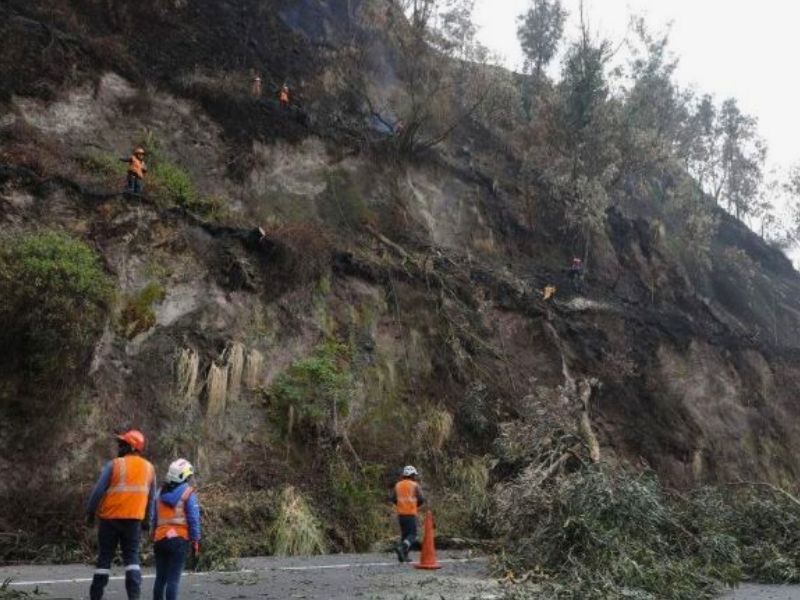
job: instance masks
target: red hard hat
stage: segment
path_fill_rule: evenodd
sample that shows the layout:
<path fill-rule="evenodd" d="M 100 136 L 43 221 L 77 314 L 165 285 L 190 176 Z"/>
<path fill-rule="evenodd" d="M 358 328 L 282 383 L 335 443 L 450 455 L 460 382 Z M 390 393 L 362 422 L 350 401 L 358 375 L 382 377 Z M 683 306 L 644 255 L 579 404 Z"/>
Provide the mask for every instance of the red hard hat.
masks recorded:
<path fill-rule="evenodd" d="M 127 443 L 130 447 L 139 452 L 143 451 L 145 447 L 145 436 L 141 431 L 133 429 L 117 435 L 117 439 Z"/>

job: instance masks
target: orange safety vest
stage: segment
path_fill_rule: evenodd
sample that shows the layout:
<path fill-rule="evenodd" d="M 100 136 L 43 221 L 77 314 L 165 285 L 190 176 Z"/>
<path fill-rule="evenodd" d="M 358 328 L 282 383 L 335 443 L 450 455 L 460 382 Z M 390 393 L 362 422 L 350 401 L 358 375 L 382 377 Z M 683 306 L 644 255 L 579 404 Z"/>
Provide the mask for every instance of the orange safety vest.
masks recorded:
<path fill-rule="evenodd" d="M 187 487 L 174 507 L 172 507 L 160 500 L 157 505 L 157 522 L 153 540 L 156 542 L 166 538 L 174 538 L 178 537 L 189 540 L 189 529 L 185 511 L 186 503 L 191 495 L 195 490 L 191 487 Z"/>
<path fill-rule="evenodd" d="M 414 516 L 418 514 L 418 497 L 419 483 L 410 479 L 405 479 L 400 481 L 395 485 L 396 507 L 397 514 L 403 516 Z"/>
<path fill-rule="evenodd" d="M 136 156 L 132 155 L 129 160 L 129 167 L 128 172 L 136 176 L 142 180 L 146 171 L 146 167 L 144 161 L 140 159 Z"/>
<path fill-rule="evenodd" d="M 155 473 L 153 465 L 145 459 L 137 455 L 129 455 L 113 460 L 111 480 L 99 507 L 98 516 L 102 519 L 126 519 L 143 520 L 146 514 L 149 494 L 155 478 Z"/>

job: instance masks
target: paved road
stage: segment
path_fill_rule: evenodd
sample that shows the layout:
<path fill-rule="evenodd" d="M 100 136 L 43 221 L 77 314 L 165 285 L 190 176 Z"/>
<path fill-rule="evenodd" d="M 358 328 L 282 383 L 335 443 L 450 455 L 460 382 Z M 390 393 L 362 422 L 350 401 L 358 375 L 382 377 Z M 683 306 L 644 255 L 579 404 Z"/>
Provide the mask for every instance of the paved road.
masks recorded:
<path fill-rule="evenodd" d="M 342 555 L 306 558 L 278 559 L 245 559 L 241 561 L 242 571 L 237 573 L 209 573 L 187 574 L 182 583 L 181 599 L 186 600 L 243 600 L 247 599 L 304 600 L 320 599 L 331 600 L 441 600 L 498 600 L 501 596 L 498 585 L 487 577 L 485 559 L 473 559 L 462 553 L 439 553 L 443 569 L 436 571 L 422 571 L 400 564 L 390 555 Z M 11 577 L 13 589 L 28 592 L 39 591 L 45 593 L 43 600 L 82 600 L 87 599 L 91 567 L 75 566 L 32 566 L 0 568 L 0 582 Z M 105 596 L 110 600 L 125 600 L 122 569 L 116 569 Z M 143 598 L 149 598 L 153 573 L 145 571 Z"/>
<path fill-rule="evenodd" d="M 283 559 L 267 558 L 245 559 L 241 561 L 242 571 L 233 573 L 189 573 L 184 577 L 181 596 L 182 600 L 324 600 L 500 600 L 503 594 L 498 584 L 488 577 L 485 559 L 472 558 L 463 553 L 439 553 L 443 568 L 438 571 L 420 571 L 398 563 L 389 555 L 345 555 Z M 25 566 L 0 568 L 0 582 L 11 577 L 12 589 L 27 592 L 41 591 L 43 600 L 86 600 L 91 573 L 91 567 L 79 565 L 66 566 Z M 745 585 L 723 596 L 722 600 L 800 600 L 800 586 L 755 586 Z M 105 595 L 108 600 L 125 600 L 121 569 L 117 569 Z M 149 598 L 153 572 L 146 571 L 143 598 Z"/>
<path fill-rule="evenodd" d="M 722 597 L 725 600 L 800 600 L 800 586 L 784 586 L 744 585 Z"/>

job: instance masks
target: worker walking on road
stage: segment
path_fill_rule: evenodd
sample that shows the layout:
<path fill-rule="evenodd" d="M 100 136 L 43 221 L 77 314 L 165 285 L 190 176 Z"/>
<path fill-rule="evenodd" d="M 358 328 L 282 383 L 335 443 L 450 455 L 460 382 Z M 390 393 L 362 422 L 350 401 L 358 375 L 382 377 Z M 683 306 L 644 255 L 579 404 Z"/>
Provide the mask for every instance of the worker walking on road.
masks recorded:
<path fill-rule="evenodd" d="M 395 505 L 401 534 L 400 541 L 395 548 L 398 559 L 401 563 L 410 561 L 408 554 L 417 540 L 417 518 L 418 510 L 425 502 L 418 480 L 418 473 L 415 467 L 409 465 L 404 467 L 401 479 L 395 485 L 390 499 Z"/>
<path fill-rule="evenodd" d="M 153 593 L 153 600 L 177 600 L 180 580 L 189 549 L 195 557 L 199 556 L 199 548 L 201 530 L 200 519 L 200 508 L 195 489 L 189 483 L 194 474 L 194 469 L 190 462 L 182 458 L 173 462 L 169 467 L 166 479 L 158 495 L 155 525 L 153 534 L 156 568 L 156 575 Z"/>
<path fill-rule="evenodd" d="M 147 171 L 147 167 L 144 161 L 145 155 L 145 150 L 141 147 L 137 147 L 128 159 L 120 159 L 128 164 L 126 192 L 130 193 L 139 194 L 143 193 L 143 181 Z"/>
<path fill-rule="evenodd" d="M 118 545 L 120 545 L 125 569 L 125 586 L 129 600 L 140 599 L 141 575 L 139 560 L 140 530 L 148 530 L 152 517 L 156 494 L 155 472 L 152 464 L 141 456 L 145 446 L 145 437 L 139 430 L 130 430 L 117 436 L 118 444 L 118 458 L 108 462 L 103 469 L 87 505 L 87 524 L 92 525 L 96 515 L 99 519 L 98 534 L 99 553 L 90 591 L 90 600 L 101 600 L 109 578 L 111 565 Z"/>

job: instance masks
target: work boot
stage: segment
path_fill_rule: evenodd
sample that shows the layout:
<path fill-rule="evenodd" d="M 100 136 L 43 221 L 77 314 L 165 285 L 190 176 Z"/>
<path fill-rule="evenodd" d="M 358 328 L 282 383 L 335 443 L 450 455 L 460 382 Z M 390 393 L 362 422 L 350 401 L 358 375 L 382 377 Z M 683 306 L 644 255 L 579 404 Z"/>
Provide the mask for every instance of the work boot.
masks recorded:
<path fill-rule="evenodd" d="M 404 563 L 406 559 L 406 556 L 404 551 L 405 545 L 399 543 L 395 545 L 394 550 L 400 563 Z"/>
<path fill-rule="evenodd" d="M 411 547 L 411 544 L 406 540 L 404 540 L 402 546 L 403 562 L 411 562 L 409 555 Z"/>

